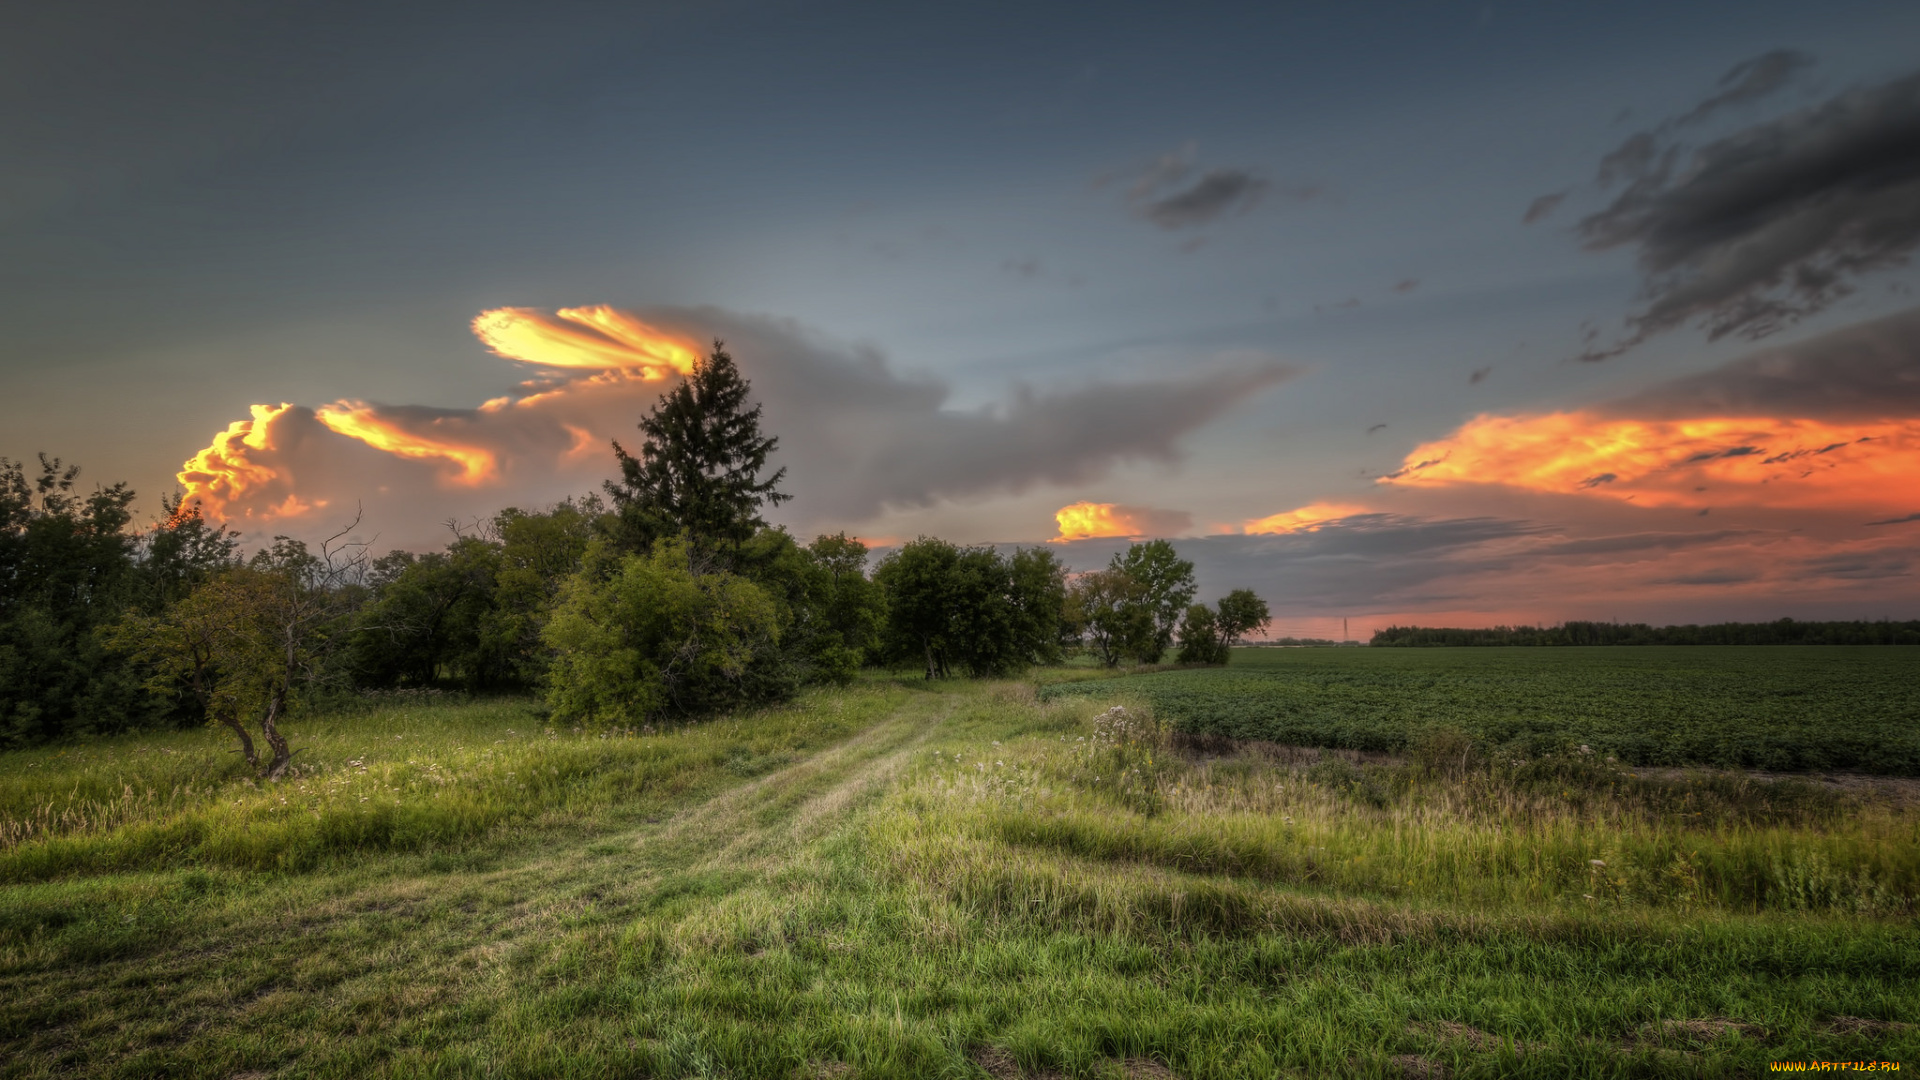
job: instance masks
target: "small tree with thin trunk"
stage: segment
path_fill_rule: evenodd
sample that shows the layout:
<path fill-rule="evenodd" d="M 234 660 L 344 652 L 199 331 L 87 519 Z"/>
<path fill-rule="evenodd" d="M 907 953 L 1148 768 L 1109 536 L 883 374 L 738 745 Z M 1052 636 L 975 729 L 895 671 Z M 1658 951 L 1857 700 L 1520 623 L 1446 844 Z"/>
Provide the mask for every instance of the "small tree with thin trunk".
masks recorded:
<path fill-rule="evenodd" d="M 304 543 L 281 537 L 246 563 L 222 572 L 155 617 L 130 617 L 112 634 L 117 643 L 154 671 L 148 686 L 160 693 L 192 695 L 209 721 L 233 731 L 244 759 L 263 779 L 276 780 L 284 776 L 294 753 L 280 725 L 297 706 L 296 688 L 316 684 L 324 675 L 324 662 L 351 606 L 351 592 L 365 568 L 365 545 L 342 542 L 345 529 L 311 552 Z M 262 764 L 248 724 L 255 722 L 271 756 Z"/>

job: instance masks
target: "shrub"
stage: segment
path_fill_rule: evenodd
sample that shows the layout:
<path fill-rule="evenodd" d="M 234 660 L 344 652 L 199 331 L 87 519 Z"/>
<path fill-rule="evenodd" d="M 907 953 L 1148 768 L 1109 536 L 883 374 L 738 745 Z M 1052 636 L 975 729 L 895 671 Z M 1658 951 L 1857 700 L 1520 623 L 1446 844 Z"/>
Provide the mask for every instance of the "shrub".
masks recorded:
<path fill-rule="evenodd" d="M 547 698 L 556 719 L 597 725 L 630 724 L 661 714 L 698 715 L 784 696 L 788 689 L 775 648 L 779 634 L 777 608 L 765 591 L 743 577 L 719 570 L 696 574 L 686 544 L 664 540 L 648 555 L 626 555 L 603 577 L 592 566 L 566 581 L 543 637 L 555 652 Z"/>

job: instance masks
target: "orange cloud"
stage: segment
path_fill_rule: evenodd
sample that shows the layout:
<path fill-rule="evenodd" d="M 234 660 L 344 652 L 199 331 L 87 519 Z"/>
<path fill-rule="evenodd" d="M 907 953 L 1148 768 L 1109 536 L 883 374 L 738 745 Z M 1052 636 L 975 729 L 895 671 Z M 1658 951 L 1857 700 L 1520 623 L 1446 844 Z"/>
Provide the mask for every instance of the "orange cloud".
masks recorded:
<path fill-rule="evenodd" d="M 484 311 L 471 322 L 471 329 L 490 350 L 503 357 L 555 368 L 619 369 L 652 381 L 691 373 L 700 352 L 688 339 L 649 325 L 630 314 L 605 305 L 560 309 L 551 316 L 532 308 L 503 308 Z"/>
<path fill-rule="evenodd" d="M 211 444 L 186 462 L 176 476 L 186 491 L 183 506 L 198 501 L 215 521 L 224 517 L 228 504 L 242 501 L 263 491 L 281 477 L 276 469 L 255 460 L 257 452 L 275 450 L 272 429 L 274 423 L 295 406 L 284 403 L 278 406 L 255 404 L 250 407 L 251 419 L 232 422 L 225 430 L 215 435 Z M 299 504 L 281 504 L 290 509 Z M 273 511 L 266 511 L 263 516 L 273 515 Z"/>
<path fill-rule="evenodd" d="M 1746 505 L 1787 508 L 1902 506 L 1920 486 L 1920 420 L 1831 423 L 1807 419 L 1714 417 L 1672 420 L 1619 419 L 1576 410 L 1542 415 L 1478 416 L 1444 439 L 1418 446 L 1382 483 L 1417 487 L 1492 484 L 1545 492 L 1597 494 L 1652 506 Z"/>
<path fill-rule="evenodd" d="M 1057 543 L 1096 538 L 1118 538 L 1173 534 L 1186 529 L 1191 523 L 1190 515 L 1183 512 L 1107 503 L 1079 502 L 1059 509 L 1055 515 L 1059 534 L 1049 542 Z"/>
<path fill-rule="evenodd" d="M 1318 502 L 1304 507 L 1244 522 L 1241 531 L 1246 534 L 1280 534 L 1315 531 L 1323 525 L 1349 517 L 1373 512 L 1366 508 L 1350 504 Z"/>
<path fill-rule="evenodd" d="M 492 479 L 497 475 L 497 462 L 493 453 L 477 447 L 459 444 L 404 428 L 363 402 L 342 401 L 316 409 L 316 418 L 329 429 L 396 456 L 423 460 L 440 459 L 453 463 L 461 470 L 454 480 L 472 486 Z M 432 427 L 440 423 L 437 419 L 426 422 Z"/>

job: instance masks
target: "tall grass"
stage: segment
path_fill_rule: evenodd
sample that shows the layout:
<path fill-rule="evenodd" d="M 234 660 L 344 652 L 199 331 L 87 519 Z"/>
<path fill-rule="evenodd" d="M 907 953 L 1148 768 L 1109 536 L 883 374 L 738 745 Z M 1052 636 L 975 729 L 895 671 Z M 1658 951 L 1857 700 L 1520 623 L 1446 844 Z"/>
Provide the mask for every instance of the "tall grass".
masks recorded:
<path fill-rule="evenodd" d="M 18 837 L 1 854 L 0 1079 L 57 1075 L 963 1077 L 1057 1074 L 1076 1078 L 1746 1076 L 1781 1058 L 1868 1059 L 1920 1056 L 1920 953 L 1912 808 L 1866 796 L 1724 774 L 1638 775 L 1595 754 L 1492 758 L 1458 732 L 1436 731 L 1405 759 L 1179 738 L 1137 702 L 1037 701 L 1030 686 L 869 682 L 774 710 L 673 731 L 605 738 L 546 727 L 521 703 L 412 706 L 307 721 L 301 777 L 271 789 L 229 769 L 210 732 L 130 739 L 0 759 L 0 802 Z M 175 846 L 138 840 L 171 828 Z"/>
<path fill-rule="evenodd" d="M 295 733 L 296 763 L 281 783 L 262 783 L 229 757 L 216 731 L 133 737 L 0 758 L 0 881 L 43 880 L 67 875 L 152 870 L 183 866 L 307 871 L 331 859 L 381 852 L 459 848 L 504 827 L 578 822 L 613 813 L 631 817 L 724 779 L 765 772 L 870 723 L 897 703 L 901 691 L 879 685 L 854 691 L 809 694 L 793 704 L 665 732 L 613 735 L 547 726 L 530 703 L 437 704 L 308 718 Z"/>

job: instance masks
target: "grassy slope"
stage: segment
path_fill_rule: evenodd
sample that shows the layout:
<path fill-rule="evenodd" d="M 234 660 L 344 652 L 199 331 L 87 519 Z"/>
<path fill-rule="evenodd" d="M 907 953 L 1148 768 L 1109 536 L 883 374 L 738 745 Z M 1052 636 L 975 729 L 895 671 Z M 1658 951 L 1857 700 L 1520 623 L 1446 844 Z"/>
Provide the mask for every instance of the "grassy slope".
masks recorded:
<path fill-rule="evenodd" d="M 1774 1058 L 1920 1058 L 1917 1033 L 1832 1018 L 1920 1023 L 1920 933 L 1912 921 L 1920 837 L 1912 812 L 1786 787 L 1640 782 L 1574 761 L 1550 777 L 1303 765 L 1252 757 L 1191 760 L 1097 738 L 1090 703 L 1037 706 L 1023 687 L 875 685 L 679 733 L 608 740 L 540 729 L 514 704 L 412 709 L 304 724 L 303 780 L 262 792 L 233 776 L 206 786 L 211 733 L 113 741 L 74 751 L 0 757 L 0 803 L 9 822 L 40 819 L 48 830 L 0 857 L 0 1076 L 630 1076 L 936 1076 L 1053 1069 L 1080 1076 L 1149 1075 L 1149 1057 L 1187 1077 L 1409 1075 L 1442 1064 L 1459 1076 L 1752 1075 Z M 34 809 L 73 791 L 67 815 Z M 1672 1021 L 1738 1020 L 1742 1030 Z"/>
<path fill-rule="evenodd" d="M 1462 729 L 1478 741 L 1528 755 L 1582 743 L 1636 765 L 1855 771 L 1920 777 L 1920 649 L 1893 647 L 1703 647 L 1238 649 L 1229 668 L 1147 673 L 1118 684 L 1078 683 L 1050 688 L 1050 695 L 1103 694 L 1116 684 L 1153 701 L 1165 716 L 1190 730 L 1240 738 L 1377 751 L 1401 751 L 1424 730 L 1444 726 Z"/>

